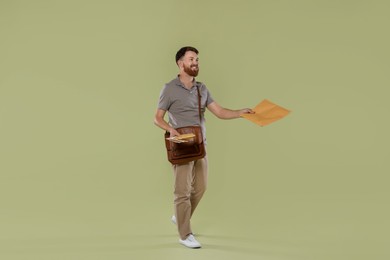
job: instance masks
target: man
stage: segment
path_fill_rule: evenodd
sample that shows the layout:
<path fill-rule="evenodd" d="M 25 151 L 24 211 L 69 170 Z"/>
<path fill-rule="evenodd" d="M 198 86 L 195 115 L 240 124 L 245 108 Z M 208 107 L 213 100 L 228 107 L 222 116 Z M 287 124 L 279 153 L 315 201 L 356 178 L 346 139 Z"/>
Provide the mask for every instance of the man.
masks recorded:
<path fill-rule="evenodd" d="M 175 129 L 181 127 L 195 125 L 201 125 L 203 136 L 206 142 L 206 133 L 204 116 L 205 108 L 209 110 L 216 116 L 221 119 L 231 119 L 238 118 L 245 113 L 255 113 L 250 109 L 232 110 L 221 107 L 218 103 L 214 101 L 208 90 L 204 84 L 195 80 L 199 72 L 199 67 L 198 50 L 193 47 L 186 46 L 180 49 L 176 54 L 176 63 L 180 70 L 178 77 L 167 83 L 161 92 L 157 110 L 155 115 L 154 122 L 157 126 L 170 133 L 171 137 L 180 135 Z M 190 248 L 200 248 L 201 244 L 197 241 L 193 235 L 190 224 L 190 220 L 206 189 L 207 183 L 208 169 L 207 156 L 201 159 L 184 164 L 177 165 L 173 165 L 174 179 L 174 200 L 175 214 L 172 218 L 172 222 L 177 225 L 180 238 L 179 242 L 184 245 Z M 201 123 L 199 118 L 198 99 L 197 87 L 201 95 Z M 169 123 L 164 120 L 165 112 L 168 111 L 169 119 Z"/>

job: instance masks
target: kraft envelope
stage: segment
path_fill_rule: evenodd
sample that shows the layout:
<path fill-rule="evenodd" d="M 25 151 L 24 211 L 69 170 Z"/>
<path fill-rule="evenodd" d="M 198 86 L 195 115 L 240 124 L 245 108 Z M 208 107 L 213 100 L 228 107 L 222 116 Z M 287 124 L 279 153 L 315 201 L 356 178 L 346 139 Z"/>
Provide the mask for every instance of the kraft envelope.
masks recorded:
<path fill-rule="evenodd" d="M 253 110 L 256 113 L 252 114 L 242 114 L 241 116 L 261 126 L 265 126 L 274 122 L 284 117 L 290 113 L 290 111 L 269 101 L 265 99 L 256 106 Z"/>

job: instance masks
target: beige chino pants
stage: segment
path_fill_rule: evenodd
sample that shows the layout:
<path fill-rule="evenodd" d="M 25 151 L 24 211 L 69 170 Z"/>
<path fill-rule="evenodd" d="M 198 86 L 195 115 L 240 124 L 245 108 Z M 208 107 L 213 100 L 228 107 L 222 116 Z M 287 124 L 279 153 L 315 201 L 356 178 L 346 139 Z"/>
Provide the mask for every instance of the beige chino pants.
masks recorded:
<path fill-rule="evenodd" d="M 174 205 L 177 225 L 179 234 L 181 239 L 185 239 L 188 235 L 192 233 L 190 222 L 191 217 L 206 190 L 208 173 L 208 168 L 207 157 L 181 165 L 173 165 L 174 177 Z"/>

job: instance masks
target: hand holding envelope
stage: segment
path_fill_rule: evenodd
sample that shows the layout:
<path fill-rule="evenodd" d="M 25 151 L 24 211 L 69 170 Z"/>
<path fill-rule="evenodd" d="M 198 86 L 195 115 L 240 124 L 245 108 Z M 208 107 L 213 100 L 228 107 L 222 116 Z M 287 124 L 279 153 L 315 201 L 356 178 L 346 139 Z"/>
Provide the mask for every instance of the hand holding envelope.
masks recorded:
<path fill-rule="evenodd" d="M 290 111 L 269 101 L 265 99 L 261 102 L 253 109 L 252 110 L 256 113 L 252 114 L 242 114 L 241 117 L 245 118 L 261 126 L 265 126 L 274 122 L 280 119 L 281 119 L 290 113 Z"/>

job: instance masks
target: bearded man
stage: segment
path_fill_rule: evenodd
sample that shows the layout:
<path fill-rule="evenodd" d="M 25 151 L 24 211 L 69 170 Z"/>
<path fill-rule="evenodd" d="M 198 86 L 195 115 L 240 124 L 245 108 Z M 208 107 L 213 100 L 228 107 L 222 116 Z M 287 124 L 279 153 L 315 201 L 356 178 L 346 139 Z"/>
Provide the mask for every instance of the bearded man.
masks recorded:
<path fill-rule="evenodd" d="M 187 46 L 182 48 L 177 52 L 175 57 L 176 63 L 179 69 L 179 73 L 177 77 L 165 85 L 160 94 L 157 111 L 155 112 L 154 123 L 160 128 L 170 133 L 170 137 L 178 136 L 177 128 L 181 127 L 199 125 L 202 129 L 204 143 L 206 143 L 206 132 L 204 114 L 206 108 L 216 116 L 221 119 L 231 119 L 238 118 L 245 113 L 254 113 L 252 110 L 247 108 L 238 110 L 233 110 L 221 107 L 212 97 L 209 91 L 203 83 L 195 80 L 199 72 L 199 65 L 198 50 L 193 47 Z M 190 163 L 172 165 L 174 176 L 174 214 L 171 219 L 173 223 L 177 225 L 178 231 L 180 237 L 179 242 L 185 246 L 191 248 L 200 248 L 201 244 L 196 239 L 193 234 L 190 223 L 191 218 L 205 191 L 206 191 L 208 175 L 208 161 L 207 154 L 204 158 L 189 162 Z M 201 116 L 199 119 L 198 98 L 198 89 L 201 97 Z M 164 116 L 168 110 L 169 122 L 165 121 Z"/>

